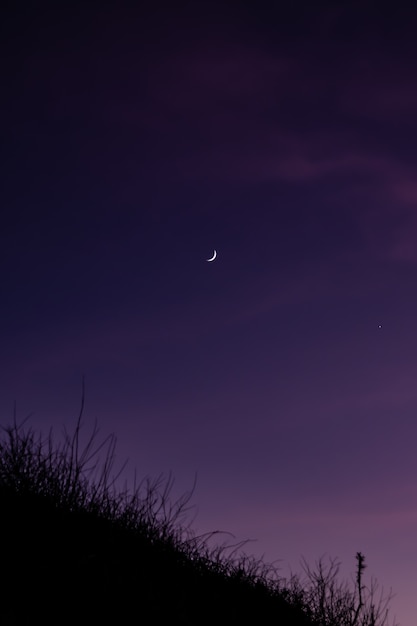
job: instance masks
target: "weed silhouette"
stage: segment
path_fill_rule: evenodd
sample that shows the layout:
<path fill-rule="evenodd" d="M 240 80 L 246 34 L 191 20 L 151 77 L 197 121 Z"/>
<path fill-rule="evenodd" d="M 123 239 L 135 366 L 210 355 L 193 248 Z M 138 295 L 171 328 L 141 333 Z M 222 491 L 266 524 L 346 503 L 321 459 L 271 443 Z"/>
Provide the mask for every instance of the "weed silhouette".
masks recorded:
<path fill-rule="evenodd" d="M 185 522 L 194 488 L 176 501 L 171 501 L 173 477 L 144 478 L 138 485 L 135 477 L 133 490 L 116 491 L 115 484 L 125 466 L 112 479 L 116 440 L 113 434 L 96 446 L 97 424 L 83 449 L 80 444 L 85 388 L 73 436 L 64 431 L 64 443 L 54 446 L 51 430 L 46 438 L 16 421 L 16 410 L 11 426 L 2 427 L 3 438 L 0 444 L 0 529 L 2 540 L 0 579 L 0 623 L 5 626 L 26 626 L 35 622 L 56 626 L 124 623 L 137 624 L 179 623 L 189 625 L 275 624 L 279 626 L 386 626 L 387 612 L 375 606 L 373 589 L 366 602 L 362 580 L 364 557 L 357 553 L 358 569 L 355 593 L 335 583 L 336 565 L 326 573 L 320 561 L 317 574 L 306 568 L 311 583 L 304 588 L 296 575 L 287 581 L 279 576 L 276 568 L 240 552 L 246 542 L 209 547 L 209 543 L 220 531 L 197 536 Z M 100 467 L 100 456 L 106 455 Z"/>

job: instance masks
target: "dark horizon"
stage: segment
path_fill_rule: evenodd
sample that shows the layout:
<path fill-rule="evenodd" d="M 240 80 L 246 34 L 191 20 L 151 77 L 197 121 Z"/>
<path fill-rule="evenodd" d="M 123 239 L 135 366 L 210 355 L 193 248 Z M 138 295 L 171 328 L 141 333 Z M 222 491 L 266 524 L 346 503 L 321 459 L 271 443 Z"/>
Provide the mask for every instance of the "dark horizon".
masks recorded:
<path fill-rule="evenodd" d="M 100 443 L 96 427 L 84 445 L 81 440 L 82 413 L 72 430 L 58 446 L 51 433 L 45 438 L 25 423 L 15 421 L 2 430 L 0 444 L 0 533 L 8 539 L 3 547 L 0 586 L 3 592 L 1 608 L 2 623 L 18 625 L 41 620 L 44 625 L 86 624 L 126 620 L 159 622 L 168 620 L 185 624 L 240 624 L 244 621 L 285 622 L 286 626 L 345 626 L 373 624 L 386 625 L 386 602 L 377 598 L 375 587 L 369 590 L 362 586 L 366 558 L 359 551 L 356 555 L 357 581 L 348 587 L 338 579 L 338 563 L 321 560 L 314 569 L 307 565 L 305 569 L 309 585 L 299 578 L 283 579 L 277 568 L 241 553 L 242 543 L 209 545 L 213 534 L 197 535 L 184 522 L 192 492 L 174 501 L 172 497 L 173 479 L 147 481 L 136 485 L 133 491 L 115 492 L 111 469 L 113 465 L 115 442 L 114 435 Z M 46 588 L 49 594 L 47 604 L 39 601 Z"/>
<path fill-rule="evenodd" d="M 414 149 L 416 130 L 417 10 L 352 1 L 318 8 L 306 2 L 292 7 L 227 1 L 223 2 L 184 2 L 179 9 L 163 2 L 135 8 L 122 4 L 47 9 L 9 6 L 1 23 L 2 112 L 3 118 L 0 254 L 2 298 L 0 407 L 3 425 L 11 419 L 15 400 L 19 419 L 32 412 L 30 423 L 44 431 L 70 429 L 78 413 L 83 375 L 86 386 L 85 428 L 97 417 L 101 433 L 116 433 L 119 459 L 141 475 L 174 474 L 179 495 L 190 488 L 197 473 L 195 530 L 225 529 L 241 540 L 254 538 L 248 549 L 297 570 L 302 555 L 312 564 L 324 554 L 339 558 L 347 578 L 354 570 L 354 556 L 359 550 L 367 556 L 367 575 L 395 593 L 391 611 L 401 626 L 412 626 L 415 613 L 415 551 L 417 527 L 415 473 L 417 338 L 416 332 L 417 198 Z"/>

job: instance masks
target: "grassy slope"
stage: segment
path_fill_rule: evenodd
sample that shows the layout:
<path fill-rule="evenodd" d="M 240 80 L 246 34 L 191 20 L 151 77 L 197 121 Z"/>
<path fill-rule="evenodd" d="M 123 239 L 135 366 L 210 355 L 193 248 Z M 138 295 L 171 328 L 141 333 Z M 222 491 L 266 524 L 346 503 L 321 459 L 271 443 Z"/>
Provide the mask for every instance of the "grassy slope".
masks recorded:
<path fill-rule="evenodd" d="M 93 483 L 85 480 L 84 464 L 95 455 L 91 447 L 83 459 L 78 450 L 78 433 L 61 449 L 34 437 L 33 431 L 24 431 L 16 424 L 5 429 L 6 437 L 0 449 L 0 530 L 2 541 L 0 577 L 0 623 L 5 625 L 42 623 L 51 625 L 124 623 L 135 624 L 171 623 L 192 624 L 241 624 L 245 622 L 308 626 L 309 622 L 300 611 L 290 606 L 267 585 L 217 558 L 210 565 L 206 545 L 190 540 L 186 545 L 175 522 L 185 502 L 170 508 L 167 490 L 158 495 L 155 485 L 148 484 L 143 497 L 118 497 L 109 490 L 107 473 L 95 492 Z M 107 458 L 112 455 L 111 440 Z"/>
<path fill-rule="evenodd" d="M 51 435 L 46 441 L 15 423 L 4 429 L 5 436 L 0 445 L 0 526 L 1 546 L 0 589 L 0 624 L 6 626 L 38 623 L 56 626 L 92 624 L 180 624 L 187 625 L 274 624 L 278 626 L 312 626 L 312 620 L 307 618 L 308 606 L 299 600 L 303 594 L 292 593 L 290 602 L 284 599 L 281 585 L 267 575 L 270 570 L 263 564 L 244 557 L 239 559 L 223 558 L 223 549 L 209 550 L 205 539 L 198 538 L 178 524 L 189 500 L 187 496 L 173 504 L 169 502 L 170 481 L 160 490 L 161 482 L 146 482 L 130 493 L 114 493 L 109 480 L 115 444 L 114 437 L 107 440 L 106 460 L 98 480 L 89 480 L 87 470 L 102 447 L 93 447 L 96 429 L 83 452 L 79 448 L 80 417 L 74 435 L 61 447 L 53 445 Z M 358 623 L 372 626 L 372 621 Z"/>

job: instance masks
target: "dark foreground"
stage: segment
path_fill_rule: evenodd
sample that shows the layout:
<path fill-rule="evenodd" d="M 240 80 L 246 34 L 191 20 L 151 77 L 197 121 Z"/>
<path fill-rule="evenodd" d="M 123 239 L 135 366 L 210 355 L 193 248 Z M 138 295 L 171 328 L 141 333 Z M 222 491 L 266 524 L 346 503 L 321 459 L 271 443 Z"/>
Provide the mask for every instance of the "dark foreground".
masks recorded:
<path fill-rule="evenodd" d="M 297 584 L 289 593 L 278 579 L 269 579 L 267 567 L 244 556 L 238 559 L 223 558 L 223 548 L 209 550 L 207 541 L 178 525 L 191 494 L 173 504 L 169 501 L 170 482 L 161 490 L 161 483 L 146 481 L 131 492 L 116 493 L 109 485 L 115 442 L 112 436 L 94 449 L 95 430 L 84 448 L 80 447 L 80 417 L 74 435 L 65 439 L 64 445 L 54 446 L 51 437 L 44 439 L 16 424 L 3 429 L 4 436 L 0 444 L 0 526 L 1 548 L 0 587 L 0 626 L 32 626 L 35 622 L 47 626 L 123 624 L 136 625 L 166 624 L 197 625 L 240 625 L 245 624 L 287 626 L 381 626 L 386 622 L 367 618 L 351 594 L 338 592 L 331 580 L 318 587 L 319 596 L 327 602 L 319 610 L 316 600 L 312 603 Z M 89 481 L 88 474 L 103 447 L 107 455 L 98 480 Z"/>

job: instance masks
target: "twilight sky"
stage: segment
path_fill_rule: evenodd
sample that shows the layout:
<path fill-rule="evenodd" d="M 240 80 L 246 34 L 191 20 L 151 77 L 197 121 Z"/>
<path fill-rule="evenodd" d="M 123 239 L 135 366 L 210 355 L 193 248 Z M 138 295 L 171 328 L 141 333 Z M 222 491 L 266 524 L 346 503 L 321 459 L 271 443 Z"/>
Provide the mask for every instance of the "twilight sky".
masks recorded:
<path fill-rule="evenodd" d="M 86 432 L 97 417 L 101 434 L 116 433 L 120 465 L 129 456 L 128 470 L 153 477 L 172 471 L 178 496 L 190 488 L 197 473 L 195 530 L 199 532 L 218 529 L 232 532 L 238 540 L 253 539 L 246 551 L 299 572 L 302 555 L 312 565 L 323 553 L 342 560 L 341 578 L 354 573 L 356 551 L 365 553 L 367 585 L 374 576 L 387 594 L 392 587 L 391 616 L 403 626 L 415 626 L 417 570 L 417 329 L 417 121 L 417 10 L 361 0 L 279 7 L 280 3 L 213 1 L 151 4 L 139 9 L 118 2 L 103 8 L 10 9 L 0 27 L 2 84 L 0 276 L 1 280 L 0 393 L 1 424 L 11 422 L 15 400 L 20 420 L 31 413 L 30 424 L 37 429 L 71 430 L 79 411 L 82 375 L 86 384 Z M 217 260 L 206 263 L 216 248 Z"/>

